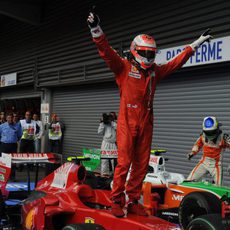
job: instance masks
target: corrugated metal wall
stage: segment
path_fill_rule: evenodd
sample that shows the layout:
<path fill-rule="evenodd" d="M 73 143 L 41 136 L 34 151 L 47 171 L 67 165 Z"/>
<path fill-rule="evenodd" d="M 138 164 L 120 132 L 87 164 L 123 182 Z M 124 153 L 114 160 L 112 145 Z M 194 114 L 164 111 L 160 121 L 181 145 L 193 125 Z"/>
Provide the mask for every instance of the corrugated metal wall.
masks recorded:
<path fill-rule="evenodd" d="M 202 129 L 202 121 L 203 117 L 210 115 L 216 116 L 223 124 L 223 131 L 230 133 L 230 101 L 229 103 L 230 95 L 229 89 L 230 81 L 230 67 L 226 67 L 221 69 L 213 67 L 208 70 L 200 70 L 195 71 L 190 68 L 190 72 L 183 71 L 179 74 L 175 74 L 171 76 L 166 80 L 160 83 L 156 92 L 154 107 L 155 120 L 154 135 L 152 144 L 152 148 L 162 148 L 168 151 L 166 155 L 170 160 L 168 163 L 168 169 L 172 171 L 182 173 L 187 176 L 190 171 L 195 165 L 202 153 L 190 161 L 187 160 L 186 155 L 191 149 L 195 141 L 199 136 Z M 107 84 L 105 83 L 100 85 L 75 87 L 55 90 L 53 96 L 53 110 L 59 114 L 66 126 L 64 146 L 64 153 L 68 155 L 82 152 L 82 148 L 86 147 L 90 148 L 94 147 L 99 148 L 103 138 L 97 134 L 97 130 L 100 117 L 103 112 L 115 111 L 119 111 L 119 97 L 118 90 L 115 84 Z M 224 156 L 225 184 L 230 184 L 230 178 L 226 173 L 226 166 L 230 163 L 229 150 L 225 151 Z"/>
<path fill-rule="evenodd" d="M 102 140 L 102 136 L 98 135 L 97 131 L 102 113 L 108 113 L 111 111 L 118 111 L 119 103 L 119 95 L 117 87 L 113 84 L 108 84 L 104 83 L 102 84 L 97 84 L 89 86 L 69 87 L 58 89 L 53 92 L 53 112 L 57 113 L 58 115 L 65 125 L 66 128 L 64 138 L 64 149 L 63 153 L 66 155 L 69 155 L 77 153 L 82 153 L 82 148 L 99 148 Z"/>
<path fill-rule="evenodd" d="M 230 1 L 226 0 L 212 0 L 208 1 L 192 0 L 183 0 L 159 1 L 151 0 L 134 2 L 130 0 L 122 1 L 114 0 L 108 1 L 102 0 L 96 1 L 90 0 L 86 1 L 64 0 L 51 0 L 45 1 L 43 23 L 38 26 L 33 26 L 10 18 L 1 25 L 0 48 L 0 74 L 4 74 L 14 72 L 18 72 L 18 85 L 33 84 L 37 86 L 53 86 L 67 84 L 86 82 L 90 82 L 99 80 L 108 81 L 112 79 L 111 73 L 105 65 L 99 58 L 91 39 L 86 20 L 90 6 L 96 3 L 96 8 L 101 20 L 102 27 L 109 39 L 111 44 L 114 48 L 119 50 L 128 48 L 133 37 L 140 33 L 148 33 L 155 36 L 158 45 L 162 48 L 190 42 L 196 38 L 208 27 L 212 28 L 213 32 L 216 37 L 224 36 L 230 33 L 228 27 L 230 20 L 229 12 L 230 6 Z"/>
<path fill-rule="evenodd" d="M 66 125 L 65 141 L 64 148 L 65 154 L 72 154 L 79 151 L 84 147 L 100 147 L 101 138 L 97 134 L 98 121 L 102 112 L 118 110 L 118 91 L 114 83 L 97 84 L 94 82 L 113 82 L 112 74 L 98 56 L 95 46 L 92 42 L 86 22 L 89 7 L 96 2 L 98 15 L 100 15 L 102 28 L 107 35 L 111 45 L 118 50 L 127 49 L 134 36 L 140 33 L 146 33 L 154 35 L 160 48 L 169 47 L 190 42 L 197 38 L 207 27 L 211 27 L 216 38 L 230 35 L 229 27 L 230 21 L 230 0 L 212 0 L 208 1 L 192 0 L 133 1 L 129 0 L 123 1 L 113 0 L 109 1 L 103 0 L 96 1 L 56 0 L 45 1 L 44 18 L 42 25 L 38 26 L 33 26 L 11 19 L 1 24 L 0 49 L 0 74 L 18 72 L 18 86 L 30 85 L 52 87 L 85 83 L 89 84 L 76 87 L 62 87 L 54 89 L 53 98 L 53 111 L 57 112 Z M 190 149 L 200 130 L 201 121 L 204 115 L 211 113 L 218 116 L 223 123 L 226 130 L 230 129 L 228 120 L 229 114 L 228 98 L 229 94 L 226 86 L 229 84 L 228 75 L 229 70 L 227 65 L 218 64 L 199 67 L 187 68 L 174 75 L 174 79 L 167 80 L 158 87 L 155 103 L 155 112 L 156 116 L 153 146 L 168 148 L 170 158 L 175 158 L 169 163 L 170 169 L 187 174 L 196 160 L 188 163 L 184 156 Z M 14 95 L 13 91 L 7 95 Z"/>
<path fill-rule="evenodd" d="M 155 109 L 155 123 L 153 141 L 153 147 L 158 148 L 163 148 L 169 151 L 166 154 L 170 159 L 168 168 L 173 171 L 183 173 L 186 177 L 201 157 L 203 153 L 200 153 L 190 161 L 187 160 L 186 156 L 188 152 L 190 152 L 192 147 L 202 130 L 202 122 L 204 117 L 209 116 L 216 116 L 223 125 L 222 128 L 223 131 L 230 134 L 230 93 L 229 89 L 230 81 L 230 67 L 224 66 L 221 67 L 217 65 L 212 67 L 208 70 L 199 70 L 195 71 L 190 68 L 190 73 L 185 73 L 175 74 L 160 84 L 156 92 L 154 107 Z M 227 175 L 226 168 L 229 163 L 230 165 L 230 151 L 226 150 L 224 154 L 224 183 L 230 185 L 230 176 Z"/>

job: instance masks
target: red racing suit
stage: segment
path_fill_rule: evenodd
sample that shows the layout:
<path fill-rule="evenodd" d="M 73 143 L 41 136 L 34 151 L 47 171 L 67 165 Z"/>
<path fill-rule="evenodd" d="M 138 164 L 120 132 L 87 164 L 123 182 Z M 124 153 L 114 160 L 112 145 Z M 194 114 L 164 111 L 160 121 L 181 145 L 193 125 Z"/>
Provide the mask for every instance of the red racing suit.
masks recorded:
<path fill-rule="evenodd" d="M 146 73 L 144 71 L 140 71 L 129 61 L 120 57 L 115 50 L 112 49 L 107 40 L 104 34 L 101 36 L 93 39 L 97 46 L 99 54 L 105 61 L 109 68 L 114 72 L 117 85 L 118 85 L 120 93 L 120 105 L 117 132 L 118 156 L 118 163 L 116 167 L 114 175 L 113 188 L 111 194 L 112 201 L 121 201 L 124 194 L 127 174 L 132 163 L 132 168 L 129 180 L 126 186 L 126 191 L 130 201 L 139 200 L 141 192 L 142 184 L 144 178 L 146 174 L 149 160 L 151 147 L 153 126 L 153 98 L 157 83 L 165 77 L 181 67 L 194 53 L 193 49 L 189 46 L 185 48 L 185 50 L 166 64 L 162 65 L 154 64 L 153 68 Z"/>

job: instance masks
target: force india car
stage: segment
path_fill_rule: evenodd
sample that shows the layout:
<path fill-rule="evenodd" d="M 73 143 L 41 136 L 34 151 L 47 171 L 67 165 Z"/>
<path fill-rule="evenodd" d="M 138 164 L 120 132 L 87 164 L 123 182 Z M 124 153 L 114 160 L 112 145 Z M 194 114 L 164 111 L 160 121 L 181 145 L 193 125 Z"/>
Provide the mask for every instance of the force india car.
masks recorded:
<path fill-rule="evenodd" d="M 104 229 L 108 230 L 125 229 L 139 230 L 149 229 L 156 230 L 179 229 L 176 225 L 160 218 L 152 216 L 145 217 L 132 214 L 128 214 L 123 218 L 116 218 L 111 213 L 110 190 L 93 189 L 88 185 L 84 184 L 86 173 L 85 167 L 79 162 L 83 160 L 78 157 L 71 162 L 67 162 L 39 182 L 34 192 L 23 202 L 22 211 L 23 229 L 32 230 L 41 230 L 45 229 L 52 230 L 65 229 L 63 230 L 86 229 Z"/>
<path fill-rule="evenodd" d="M 149 164 L 150 172 L 146 176 L 143 185 L 143 200 L 144 206 L 148 209 L 151 214 L 156 215 L 164 219 L 177 223 L 179 220 L 180 225 L 186 228 L 190 222 L 190 221 L 199 216 L 206 214 L 217 213 L 221 213 L 221 197 L 225 195 L 226 197 L 230 197 L 230 188 L 217 186 L 207 182 L 197 182 L 184 180 L 184 176 L 182 174 L 172 173 L 165 171 L 165 159 L 158 153 L 167 152 L 165 151 L 153 151 L 151 155 Z"/>

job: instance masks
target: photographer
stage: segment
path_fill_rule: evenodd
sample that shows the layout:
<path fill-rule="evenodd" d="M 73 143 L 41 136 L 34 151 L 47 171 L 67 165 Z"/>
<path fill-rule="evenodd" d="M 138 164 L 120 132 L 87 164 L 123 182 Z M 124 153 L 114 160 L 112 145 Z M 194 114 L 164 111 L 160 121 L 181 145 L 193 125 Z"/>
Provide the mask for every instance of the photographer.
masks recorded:
<path fill-rule="evenodd" d="M 114 160 L 117 156 L 116 134 L 117 125 L 116 121 L 117 117 L 115 112 L 110 112 L 110 114 L 109 115 L 105 113 L 102 114 L 102 119 L 100 120 L 100 124 L 98 130 L 98 134 L 102 134 L 103 136 L 103 140 L 101 146 L 101 175 L 104 176 L 109 176 L 113 173 L 114 165 Z M 109 169 L 112 168 L 111 170 Z"/>

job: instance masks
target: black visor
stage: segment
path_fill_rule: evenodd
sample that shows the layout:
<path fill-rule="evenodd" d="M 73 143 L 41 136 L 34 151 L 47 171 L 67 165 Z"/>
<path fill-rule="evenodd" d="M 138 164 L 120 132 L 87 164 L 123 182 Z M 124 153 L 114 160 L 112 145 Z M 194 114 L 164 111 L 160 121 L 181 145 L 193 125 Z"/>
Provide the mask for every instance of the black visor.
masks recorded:
<path fill-rule="evenodd" d="M 137 50 L 137 53 L 142 57 L 144 57 L 148 59 L 154 59 L 156 54 L 156 52 L 155 51 L 147 50 Z"/>
<path fill-rule="evenodd" d="M 219 131 L 217 128 L 216 130 L 204 131 L 203 132 L 208 136 L 212 137 L 217 135 Z"/>

